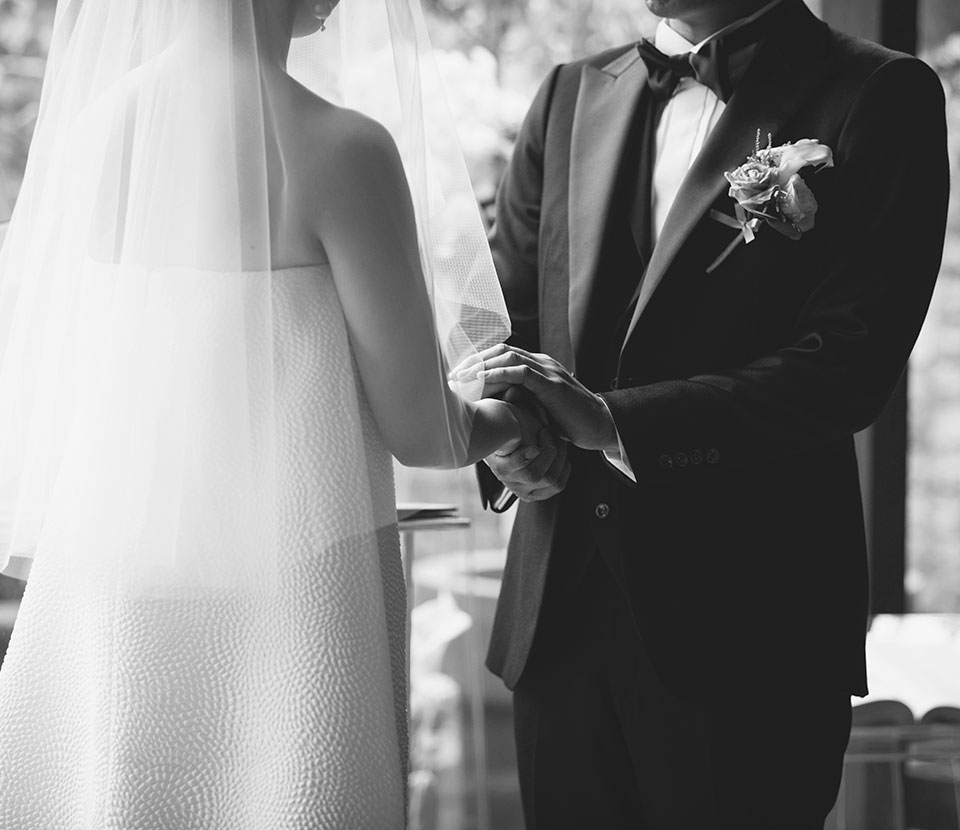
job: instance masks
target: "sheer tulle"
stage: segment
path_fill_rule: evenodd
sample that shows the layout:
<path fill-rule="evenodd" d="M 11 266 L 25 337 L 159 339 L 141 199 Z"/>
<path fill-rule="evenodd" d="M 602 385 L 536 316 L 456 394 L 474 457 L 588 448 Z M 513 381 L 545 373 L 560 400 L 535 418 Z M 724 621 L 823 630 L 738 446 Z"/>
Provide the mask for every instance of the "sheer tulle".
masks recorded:
<path fill-rule="evenodd" d="M 275 577 L 276 549 L 271 283 L 271 168 L 277 131 L 262 75 L 254 0 L 129 3 L 118 0 L 75 0 L 61 4 L 27 176 L 0 259 L 0 562 L 11 575 L 26 575 L 31 559 L 54 539 L 70 539 L 78 562 L 94 557 L 127 562 L 140 578 L 186 580 L 260 588 Z M 434 308 L 439 346 L 436 374 L 509 335 L 508 319 L 417 1 L 349 0 L 333 17 L 326 32 L 295 41 L 289 61 L 293 74 L 315 93 L 375 118 L 389 128 L 398 142 L 414 200 L 424 275 Z M 446 413 L 451 462 L 464 458 L 472 425 L 462 409 Z M 191 513 L 223 531 L 196 539 Z M 68 494 L 85 477 L 82 503 Z M 192 451 L 202 441 L 207 457 L 202 465 Z M 461 387 L 463 399 L 479 398 L 479 389 Z M 154 382 L 144 380 L 144 369 L 160 373 Z M 73 482 L 62 480 L 71 464 Z"/>
<path fill-rule="evenodd" d="M 121 566 L 131 580 L 146 584 L 242 585 L 258 591 L 276 577 L 276 495 L 270 235 L 265 122 L 253 13 L 239 14 L 238 4 L 127 4 L 89 1 L 60 7 L 37 129 L 21 194 L 0 259 L 0 503 L 3 508 L 8 573 L 25 576 L 30 560 L 52 550 L 79 568 Z M 233 39 L 209 37 L 213 30 L 232 30 Z"/>
<path fill-rule="evenodd" d="M 402 826 L 405 758 L 404 607 L 390 463 L 358 375 L 329 267 L 274 268 L 277 131 L 264 74 L 261 31 L 264 0 L 61 0 L 29 168 L 0 257 L 0 571 L 31 579 L 0 679 L 0 824 L 5 828 L 385 828 Z M 507 335 L 507 318 L 415 0 L 348 0 L 322 33 L 295 43 L 290 65 L 308 88 L 384 122 L 398 142 L 413 196 L 422 261 L 438 332 L 437 383 L 444 383 L 446 367 Z M 455 399 L 446 420 L 451 459 L 463 458 L 472 426 Z"/>

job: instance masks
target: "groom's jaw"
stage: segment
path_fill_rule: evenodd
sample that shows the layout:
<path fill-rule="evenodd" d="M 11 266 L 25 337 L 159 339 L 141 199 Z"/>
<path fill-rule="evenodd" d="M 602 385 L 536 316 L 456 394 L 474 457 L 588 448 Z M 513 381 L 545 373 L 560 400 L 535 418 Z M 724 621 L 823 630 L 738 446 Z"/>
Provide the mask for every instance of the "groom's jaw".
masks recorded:
<path fill-rule="evenodd" d="M 757 11 L 772 0 L 645 0 L 648 9 L 654 14 L 669 21 L 672 28 L 692 43 L 698 43 L 728 25 Z"/>

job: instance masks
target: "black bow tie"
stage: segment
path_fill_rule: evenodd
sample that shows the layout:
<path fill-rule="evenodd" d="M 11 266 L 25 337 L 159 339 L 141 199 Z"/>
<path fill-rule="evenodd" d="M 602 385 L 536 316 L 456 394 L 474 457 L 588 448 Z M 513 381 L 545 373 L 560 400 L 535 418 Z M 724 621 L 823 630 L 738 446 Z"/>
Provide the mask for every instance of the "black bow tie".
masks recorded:
<path fill-rule="evenodd" d="M 698 83 L 709 88 L 726 104 L 733 92 L 727 57 L 718 41 L 711 41 L 704 50 L 705 54 L 691 52 L 672 56 L 666 55 L 645 39 L 639 43 L 637 48 L 648 69 L 648 84 L 656 96 L 663 100 L 669 100 L 680 82 L 684 78 L 692 78 Z"/>
<path fill-rule="evenodd" d="M 728 34 L 709 40 L 699 52 L 670 56 L 666 55 L 647 40 L 640 41 L 637 48 L 648 69 L 648 83 L 655 95 L 662 100 L 669 100 L 681 80 L 687 77 L 692 78 L 698 83 L 711 89 L 724 103 L 728 102 L 739 79 L 753 54 L 747 47 L 754 46 L 776 27 L 781 17 L 788 12 L 792 0 L 785 0 L 753 21 L 735 29 Z"/>

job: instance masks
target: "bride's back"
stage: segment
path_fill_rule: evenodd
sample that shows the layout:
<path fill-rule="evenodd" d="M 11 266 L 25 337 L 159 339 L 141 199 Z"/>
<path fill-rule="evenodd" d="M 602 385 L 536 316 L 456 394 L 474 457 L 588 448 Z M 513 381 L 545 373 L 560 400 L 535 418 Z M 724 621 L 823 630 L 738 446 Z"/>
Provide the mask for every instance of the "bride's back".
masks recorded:
<path fill-rule="evenodd" d="M 322 217 L 338 210 L 338 189 L 352 177 L 370 179 L 349 150 L 351 141 L 361 142 L 384 130 L 362 114 L 335 105 L 317 96 L 286 74 L 268 69 L 264 74 L 264 115 L 266 130 L 267 183 L 270 209 L 271 265 L 275 269 L 327 262 L 328 258 L 319 234 Z M 403 190 L 391 189 L 387 182 L 368 181 L 365 186 L 372 184 L 379 189 L 380 198 L 397 202 L 406 198 Z M 363 233 L 363 228 L 356 228 L 355 233 Z"/>
<path fill-rule="evenodd" d="M 423 277 L 413 205 L 397 147 L 385 128 L 366 116 L 317 97 L 288 76 L 266 72 L 264 101 L 269 105 L 267 144 L 272 266 L 276 269 L 315 263 L 328 263 L 366 398 L 387 448 L 402 462 L 417 466 L 449 466 L 462 450 L 460 436 L 447 440 L 460 429 L 459 401 L 450 396 L 438 358 L 435 321 Z"/>

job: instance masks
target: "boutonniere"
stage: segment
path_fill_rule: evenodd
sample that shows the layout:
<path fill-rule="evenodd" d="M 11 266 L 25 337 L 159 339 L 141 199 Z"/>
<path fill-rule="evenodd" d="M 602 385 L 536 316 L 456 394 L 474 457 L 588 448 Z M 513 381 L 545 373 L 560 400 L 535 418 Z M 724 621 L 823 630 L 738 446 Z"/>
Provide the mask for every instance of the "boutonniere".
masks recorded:
<path fill-rule="evenodd" d="M 801 235 L 814 227 L 818 205 L 813 193 L 800 175 L 800 171 L 808 167 L 819 169 L 833 166 L 833 154 L 830 148 L 813 139 L 805 139 L 775 147 L 769 134 L 767 147 L 761 149 L 758 129 L 755 151 L 740 167 L 723 174 L 731 186 L 728 193 L 736 202 L 735 209 L 736 219 L 713 209 L 710 214 L 712 218 L 741 232 L 708 268 L 706 273 L 712 273 L 733 251 L 741 242 L 747 244 L 753 241 L 762 222 L 793 240 L 799 240 Z"/>

